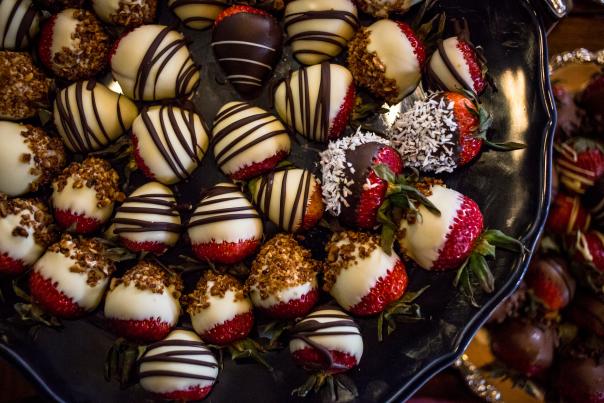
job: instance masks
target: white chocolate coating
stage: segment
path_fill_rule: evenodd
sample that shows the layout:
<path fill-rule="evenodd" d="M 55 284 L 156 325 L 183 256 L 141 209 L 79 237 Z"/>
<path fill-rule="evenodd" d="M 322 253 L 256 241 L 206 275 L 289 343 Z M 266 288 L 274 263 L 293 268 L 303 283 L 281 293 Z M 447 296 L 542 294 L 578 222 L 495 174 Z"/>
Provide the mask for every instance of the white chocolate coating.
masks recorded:
<path fill-rule="evenodd" d="M 352 82 L 352 75 L 348 69 L 340 65 L 334 64 L 329 64 L 329 101 L 328 105 L 329 113 L 329 124 L 327 130 L 321 125 L 322 100 L 319 90 L 322 80 L 321 65 L 310 66 L 303 69 L 308 77 L 307 84 L 302 86 L 302 92 L 299 85 L 300 77 L 302 69 L 293 72 L 290 79 L 282 82 L 275 91 L 275 107 L 279 116 L 290 127 L 294 127 L 297 132 L 312 140 L 319 141 L 325 141 L 334 119 L 338 116 Z M 294 109 L 294 114 L 292 115 L 287 95 L 286 87 L 288 84 L 291 89 Z M 308 92 L 308 100 L 304 92 L 305 88 Z M 306 122 L 311 122 L 307 127 Z M 309 107 L 307 111 L 306 103 Z M 319 105 L 321 109 L 317 110 Z"/>
<path fill-rule="evenodd" d="M 385 73 L 386 78 L 394 80 L 397 84 L 399 101 L 414 90 L 417 86 L 421 78 L 421 68 L 413 47 L 411 43 L 395 21 L 384 19 L 376 22 L 368 27 L 369 33 L 369 42 L 367 46 L 368 53 L 375 52 L 385 68 Z"/>
<path fill-rule="evenodd" d="M 26 126 L 18 123 L 4 121 L 0 121 L 0 136 L 4 145 L 0 149 L 0 191 L 10 196 L 17 196 L 30 192 L 32 183 L 39 179 L 39 175 L 32 175 L 30 171 L 35 165 L 32 151 L 25 142 L 25 138 L 20 134 L 28 130 Z M 21 161 L 21 156 L 25 154 L 33 156 L 27 162 Z"/>
<path fill-rule="evenodd" d="M 100 149 L 119 137 L 132 126 L 134 120 L 138 114 L 138 108 L 131 100 L 110 90 L 104 85 L 91 81 L 84 81 L 75 83 L 58 92 L 54 104 L 54 123 L 65 144 L 71 151 L 82 153 Z"/>
<path fill-rule="evenodd" d="M 470 88 L 474 88 L 474 84 L 469 67 L 462 52 L 458 47 L 459 42 L 457 37 L 452 37 L 443 41 L 443 48 L 449 60 L 452 64 L 457 72 L 461 77 L 466 86 Z M 443 60 L 440 51 L 436 50 L 430 60 L 429 68 L 446 87 L 449 91 L 460 91 L 464 90 L 465 86 L 457 80 Z"/>
<path fill-rule="evenodd" d="M 215 155 L 219 166 L 226 175 L 230 175 L 249 165 L 261 162 L 280 152 L 289 153 L 291 148 L 290 136 L 281 122 L 274 116 L 265 110 L 243 102 L 229 102 L 223 106 L 217 114 L 212 133 Z"/>
<path fill-rule="evenodd" d="M 109 23 L 113 22 L 112 18 L 114 14 L 118 11 L 120 7 L 120 3 L 123 3 L 131 5 L 137 5 L 142 6 L 145 0 L 92 0 L 92 6 L 94 11 L 99 18 L 103 21 Z"/>
<path fill-rule="evenodd" d="M 31 39 L 35 37 L 39 29 L 39 20 L 40 15 L 32 4 L 31 0 L 2 0 L 0 3 L 0 49 L 24 49 L 30 44 Z M 19 37 L 21 31 L 23 32 L 23 36 Z"/>
<path fill-rule="evenodd" d="M 53 192 L 51 196 L 51 203 L 55 209 L 70 211 L 75 214 L 81 214 L 87 217 L 94 218 L 102 222 L 106 221 L 110 218 L 114 206 L 113 202 L 104 207 L 99 208 L 96 189 L 85 186 L 77 189 L 73 187 L 74 177 L 68 177 L 66 185 L 62 191 L 58 191 L 58 185 L 56 182 L 52 184 Z"/>
<path fill-rule="evenodd" d="M 164 244 L 172 247 L 179 239 L 181 219 L 176 207 L 176 201 L 171 189 L 157 182 L 149 182 L 134 190 L 118 209 L 114 219 L 114 232 L 124 239 L 134 242 L 155 242 Z M 145 209 L 154 209 L 159 211 L 155 213 L 143 211 Z M 169 230 L 165 227 L 173 227 L 173 230 Z M 140 221 L 140 223 L 133 222 L 128 220 Z"/>
<path fill-rule="evenodd" d="M 142 361 L 139 368 L 140 380 L 140 386 L 149 392 L 161 394 L 176 391 L 184 391 L 196 387 L 204 388 L 213 385 L 218 375 L 218 363 L 210 350 L 205 346 L 200 338 L 192 331 L 178 329 L 173 331 L 162 341 L 148 346 L 142 357 Z M 159 355 L 191 360 L 200 364 L 171 362 L 160 358 L 153 360 Z M 155 376 L 145 376 L 145 372 L 162 371 L 175 372 L 174 376 L 167 375 Z M 210 378 L 214 380 L 187 378 L 187 374 Z"/>
<path fill-rule="evenodd" d="M 210 290 L 215 282 L 209 280 L 206 294 L 208 298 L 209 307 L 202 310 L 191 316 L 192 323 L 193 327 L 198 334 L 202 335 L 208 331 L 221 324 L 234 318 L 238 315 L 252 311 L 252 304 L 249 298 L 245 297 L 244 299 L 236 300 L 236 294 L 231 290 L 227 290 L 223 297 L 210 295 Z"/>
<path fill-rule="evenodd" d="M 200 78 L 199 69 L 195 66 L 182 34 L 161 25 L 143 25 L 130 32 L 121 39 L 114 54 L 111 59 L 111 66 L 113 77 L 119 84 L 125 95 L 134 100 L 158 100 L 185 96 L 191 93 L 198 83 Z M 149 63 L 147 67 L 142 64 L 145 58 Z M 159 43 L 152 43 L 157 39 Z"/>
<path fill-rule="evenodd" d="M 227 5 L 227 0 L 196 0 L 192 1 L 188 0 L 169 0 L 169 7 L 183 23 L 188 28 L 201 30 L 210 27 L 218 15 Z"/>
<path fill-rule="evenodd" d="M 247 240 L 261 240 L 263 233 L 263 226 L 262 221 L 256 210 L 242 192 L 238 190 L 237 186 L 231 183 L 219 183 L 212 188 L 224 190 L 212 192 L 201 200 L 190 219 L 188 233 L 192 244 L 194 245 L 214 242 L 218 243 L 225 242 L 237 242 Z M 220 217 L 220 221 L 203 223 L 203 220 L 217 218 Z M 243 214 L 251 216 L 247 218 L 235 218 L 234 216 Z M 233 212 L 220 211 L 225 209 L 238 209 Z"/>
<path fill-rule="evenodd" d="M 337 351 L 345 353 L 355 357 L 358 364 L 362 356 L 364 348 L 362 337 L 358 328 L 351 326 L 334 326 L 332 327 L 320 329 L 315 331 L 315 335 L 309 336 L 311 341 L 320 345 L 330 351 Z M 322 309 L 313 312 L 304 318 L 299 324 L 304 324 L 305 322 L 314 321 L 321 323 L 330 323 L 343 320 L 342 316 L 348 316 L 348 319 L 352 321 L 353 319 L 340 310 L 334 309 Z M 293 338 L 289 344 L 289 349 L 291 353 L 300 350 L 311 347 L 310 345 L 301 339 Z M 331 333 L 336 332 L 356 333 L 357 334 L 335 335 L 321 336 L 320 333 Z M 334 316 L 336 317 L 317 317 L 326 315 Z"/>
<path fill-rule="evenodd" d="M 71 8 L 62 11 L 56 15 L 56 19 L 54 23 L 52 34 L 52 40 L 50 50 L 51 60 L 53 60 L 56 54 L 62 52 L 63 48 L 67 48 L 71 50 L 76 50 L 76 42 L 71 36 L 76 33 L 76 28 L 79 22 L 74 16 L 74 13 L 78 10 Z"/>
<path fill-rule="evenodd" d="M 164 184 L 174 184 L 187 177 L 195 170 L 208 149 L 209 139 L 201 119 L 198 114 L 173 106 L 153 106 L 144 110 L 134 121 L 132 127 L 132 134 L 136 137 L 137 151 L 156 180 Z M 158 138 L 153 138 L 156 133 Z"/>
<path fill-rule="evenodd" d="M 402 220 L 400 229 L 405 231 L 405 236 L 398 241 L 401 248 L 408 257 L 412 259 L 420 266 L 425 269 L 430 269 L 438 258 L 443 247 L 446 241 L 450 230 L 461 206 L 463 201 L 462 195 L 457 191 L 437 185 L 432 187 L 432 195 L 427 198 L 442 212 L 440 216 L 435 215 L 421 204 L 418 209 L 419 213 L 416 223 L 410 225 L 406 220 Z"/>
<path fill-rule="evenodd" d="M 173 290 L 163 287 L 162 294 L 154 293 L 149 290 L 141 290 L 132 283 L 126 286 L 123 283 L 108 291 L 106 298 L 104 310 L 105 317 L 114 319 L 127 320 L 136 320 L 157 319 L 172 326 L 177 324 L 180 313 L 180 306 L 179 302 L 172 294 Z"/>
<path fill-rule="evenodd" d="M 277 293 L 269 295 L 266 299 L 263 299 L 255 284 L 250 287 L 250 297 L 254 306 L 266 309 L 269 309 L 281 303 L 286 303 L 290 301 L 299 299 L 313 290 L 317 290 L 317 282 L 314 277 L 312 282 L 307 282 L 297 286 L 289 287 L 279 290 Z"/>
<path fill-rule="evenodd" d="M 77 262 L 74 258 L 65 256 L 63 253 L 47 251 L 34 265 L 34 270 L 46 279 L 50 279 L 58 290 L 64 294 L 80 307 L 86 311 L 92 311 L 98 306 L 101 300 L 105 289 L 109 282 L 109 278 L 105 277 L 97 282 L 94 286 L 90 286 L 87 282 L 87 272 L 80 273 L 69 270 Z"/>
<path fill-rule="evenodd" d="M 380 279 L 386 278 L 400 259 L 396 253 L 392 250 L 391 255 L 387 255 L 381 247 L 377 247 L 365 258 L 359 257 L 359 246 L 355 245 L 354 255 L 356 259 L 340 271 L 335 282 L 330 290 L 330 294 L 335 298 L 339 305 L 348 310 L 358 304 L 367 295 Z M 350 246 L 350 242 L 342 240 L 337 245 L 345 244 Z"/>
<path fill-rule="evenodd" d="M 288 37 L 300 38 L 292 41 L 292 49 L 297 60 L 303 64 L 310 65 L 316 64 L 338 55 L 346 47 L 347 43 L 353 36 L 358 25 L 356 5 L 350 0 L 298 0 L 287 3 L 284 20 Z M 313 18 L 295 21 L 300 16 L 310 15 L 306 13 L 315 13 L 321 11 L 335 11 L 350 14 L 341 18 Z M 331 41 L 335 41 L 341 45 L 336 45 Z M 313 33 L 308 36 L 304 33 Z"/>
<path fill-rule="evenodd" d="M 34 236 L 34 227 L 31 225 L 22 225 L 20 222 L 23 216 L 28 215 L 32 219 L 37 211 L 40 211 L 34 204 L 30 208 L 24 209 L 15 214 L 9 214 L 5 217 L 0 217 L 0 254 L 5 253 L 14 260 L 18 261 L 22 261 L 25 266 L 31 265 L 41 256 L 45 249 L 45 247 L 37 243 Z M 13 236 L 12 233 L 16 227 L 23 227 L 27 232 L 27 237 L 19 236 Z"/>

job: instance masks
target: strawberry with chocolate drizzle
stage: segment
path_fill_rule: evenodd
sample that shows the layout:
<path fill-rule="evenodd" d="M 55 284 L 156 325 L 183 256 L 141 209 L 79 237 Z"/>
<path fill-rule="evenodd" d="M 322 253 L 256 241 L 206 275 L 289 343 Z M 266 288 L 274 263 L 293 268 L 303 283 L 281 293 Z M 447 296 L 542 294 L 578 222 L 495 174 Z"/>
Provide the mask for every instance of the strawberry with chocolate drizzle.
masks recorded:
<path fill-rule="evenodd" d="M 323 142 L 339 137 L 343 132 L 354 108 L 355 100 L 355 88 L 350 70 L 340 65 L 324 62 L 318 65 L 309 66 L 290 72 L 278 85 L 274 93 L 274 103 L 277 113 L 291 130 L 298 133 L 311 140 Z"/>
<path fill-rule="evenodd" d="M 47 20 L 42 28 L 38 45 L 38 53 L 43 64 L 59 77 L 70 80 L 75 80 L 92 77 L 101 71 L 105 66 L 110 47 L 110 38 L 94 14 L 87 10 L 68 8 L 54 15 Z"/>
<path fill-rule="evenodd" d="M 433 184 L 422 189 L 425 196 L 439 212 L 438 214 L 424 205 L 417 206 L 415 210 L 408 210 L 400 222 L 397 237 L 400 248 L 407 256 L 425 270 L 433 271 L 458 270 L 454 285 L 460 285 L 462 292 L 469 297 L 471 302 L 476 305 L 473 295 L 472 278 L 477 278 L 484 292 L 491 293 L 495 290 L 494 278 L 487 264 L 486 257 L 495 257 L 496 247 L 515 252 L 524 252 L 524 245 L 516 239 L 508 236 L 498 230 L 484 230 L 484 222 L 482 212 L 474 200 L 454 190 L 439 184 Z"/>
<path fill-rule="evenodd" d="M 211 142 L 217 164 L 221 170 L 233 180 L 248 180 L 271 170 L 291 152 L 291 142 L 288 132 L 278 118 L 264 110 L 244 102 L 229 102 L 220 109 L 214 120 Z"/>
<path fill-rule="evenodd" d="M 159 264 L 144 259 L 130 269 L 120 278 L 114 278 L 107 293 L 104 308 L 104 315 L 107 321 L 108 327 L 118 335 L 134 341 L 149 342 L 160 340 L 166 336 L 178 321 L 181 311 L 179 300 L 183 287 L 182 281 L 179 276 L 164 269 Z"/>
<path fill-rule="evenodd" d="M 558 192 L 552 202 L 549 215 L 546 224 L 547 230 L 555 234 L 568 235 L 575 233 L 580 230 L 585 232 L 591 223 L 591 215 L 582 205 L 579 197 Z"/>
<path fill-rule="evenodd" d="M 255 252 L 260 245 L 263 234 L 263 225 L 260 216 L 246 197 L 234 183 L 218 183 L 204 192 L 188 223 L 188 233 L 194 254 L 200 259 L 222 264 L 231 264 L 240 262 Z"/>
<path fill-rule="evenodd" d="M 68 234 L 64 234 L 59 242 L 51 245 L 45 253 L 35 264 L 29 276 L 29 287 L 33 302 L 41 306 L 44 310 L 53 315 L 64 318 L 73 318 L 81 316 L 93 310 L 99 305 L 109 281 L 109 277 L 115 270 L 114 264 L 106 256 L 106 248 L 97 240 L 91 239 L 75 238 Z"/>
<path fill-rule="evenodd" d="M 321 195 L 321 186 L 313 174 L 308 170 L 293 167 L 289 165 L 284 165 L 271 172 L 249 182 L 249 187 L 254 203 L 268 218 L 272 222 L 280 228 L 289 232 L 296 232 L 314 227 L 321 218 L 324 211 L 324 205 Z"/>
<path fill-rule="evenodd" d="M 324 272 L 324 290 L 330 293 L 343 308 L 355 315 L 366 316 L 382 312 L 388 304 L 397 300 L 401 297 L 407 288 L 408 280 L 405 265 L 396 253 L 392 251 L 388 254 L 380 245 L 380 241 L 378 236 L 360 232 L 344 231 L 333 235 L 326 248 L 328 254 L 326 266 Z"/>
<path fill-rule="evenodd" d="M 57 240 L 58 236 L 53 223 L 53 218 L 46 205 L 40 199 L 8 199 L 5 195 L 0 193 L 0 274 L 16 275 L 23 272 L 28 267 L 35 263 L 49 245 Z"/>
<path fill-rule="evenodd" d="M 244 286 L 234 277 L 228 274 L 217 274 L 208 269 L 203 275 L 193 292 L 187 296 L 187 310 L 191 318 L 193 328 L 205 342 L 215 345 L 224 346 L 247 337 L 251 330 L 254 322 L 253 307 L 250 299 L 245 293 Z"/>
<path fill-rule="evenodd" d="M 554 147 L 558 154 L 555 163 L 560 182 L 568 190 L 577 194 L 583 194 L 588 188 L 593 187 L 595 183 L 604 173 L 604 151 L 601 145 L 597 142 L 588 138 L 578 137 L 574 137 L 561 144 L 555 144 Z"/>
<path fill-rule="evenodd" d="M 487 137 L 487 133 L 492 123 L 492 117 L 476 100 L 461 93 L 453 92 L 432 93 L 427 99 L 416 101 L 411 109 L 399 114 L 388 133 L 393 145 L 400 153 L 407 166 L 426 172 L 440 173 L 445 172 L 452 172 L 459 167 L 466 165 L 476 158 L 484 146 L 497 151 L 508 151 L 522 149 L 526 145 L 512 142 L 506 143 L 493 143 Z"/>
<path fill-rule="evenodd" d="M 253 304 L 262 314 L 275 319 L 292 319 L 306 315 L 318 301 L 319 293 L 317 279 L 317 273 L 320 267 L 320 263 L 311 258 L 311 252 L 300 246 L 292 235 L 278 234 L 262 246 L 251 267 L 251 271 L 246 283 Z"/>
<path fill-rule="evenodd" d="M 51 203 L 53 207 L 56 222 L 63 228 L 82 234 L 94 232 L 110 219 L 115 202 L 124 200 L 124 195 L 119 189 L 119 176 L 107 161 L 94 157 L 88 157 L 82 163 L 72 162 L 52 183 L 53 192 L 51 196 Z"/>
<path fill-rule="evenodd" d="M 179 238 L 182 229 L 180 215 L 177 209 L 175 197 L 171 189 L 157 182 L 150 182 L 139 187 L 129 195 L 118 209 L 113 221 L 114 227 L 113 231 L 119 238 L 121 243 L 130 250 L 136 252 L 151 252 L 157 254 L 162 254 L 169 248 L 175 245 Z"/>

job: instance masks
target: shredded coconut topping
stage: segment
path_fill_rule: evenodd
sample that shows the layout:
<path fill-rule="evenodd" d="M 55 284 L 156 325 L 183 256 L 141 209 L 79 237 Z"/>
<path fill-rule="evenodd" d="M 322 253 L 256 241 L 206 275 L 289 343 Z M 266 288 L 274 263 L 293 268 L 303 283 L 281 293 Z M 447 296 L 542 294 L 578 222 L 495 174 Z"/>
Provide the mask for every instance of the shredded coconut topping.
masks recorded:
<path fill-rule="evenodd" d="M 454 171 L 457 166 L 456 144 L 455 133 L 458 128 L 454 115 L 454 102 L 448 102 L 441 94 L 432 94 L 425 100 L 417 100 L 411 109 L 398 115 L 393 125 L 388 132 L 393 147 L 397 149 L 405 161 L 406 166 L 416 168 L 424 172 L 431 172 L 438 173 Z"/>
<path fill-rule="evenodd" d="M 355 171 L 351 163 L 346 160 L 346 150 L 354 150 L 359 146 L 372 142 L 381 144 L 390 145 L 389 141 L 371 132 L 363 132 L 360 127 L 354 135 L 336 140 L 329 143 L 327 149 L 320 153 L 320 161 L 322 172 L 322 191 L 323 199 L 327 209 L 332 215 L 337 216 L 341 213 L 341 205 L 348 207 L 347 197 L 352 193 L 350 189 L 354 182 L 350 177 Z"/>

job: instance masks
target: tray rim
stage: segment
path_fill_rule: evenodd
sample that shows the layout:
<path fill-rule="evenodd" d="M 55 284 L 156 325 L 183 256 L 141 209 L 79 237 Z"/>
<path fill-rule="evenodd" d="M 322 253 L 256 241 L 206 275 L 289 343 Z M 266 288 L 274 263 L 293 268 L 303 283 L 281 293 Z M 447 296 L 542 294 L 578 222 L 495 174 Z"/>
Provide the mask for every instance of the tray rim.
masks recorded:
<path fill-rule="evenodd" d="M 523 243 L 528 247 L 529 251 L 524 259 L 518 259 L 516 274 L 509 279 L 480 309 L 462 330 L 456 341 L 456 347 L 449 353 L 438 357 L 411 377 L 411 379 L 383 398 L 383 402 L 400 402 L 408 399 L 428 381 L 443 370 L 452 365 L 464 352 L 474 336 L 498 304 L 514 292 L 524 277 L 544 227 L 549 210 L 551 195 L 551 183 L 554 133 L 557 120 L 557 115 L 550 80 L 550 67 L 548 58 L 547 35 L 543 21 L 531 0 L 518 0 L 530 15 L 537 33 L 538 41 L 538 49 L 539 93 L 545 114 L 548 120 L 543 130 L 543 143 L 541 147 L 544 157 L 541 168 L 540 187 L 540 197 L 537 218 L 529 230 L 522 238 Z M 33 383 L 35 387 L 49 398 L 58 402 L 67 401 L 57 393 L 30 364 L 27 360 L 0 339 L 0 356 L 10 363 Z"/>

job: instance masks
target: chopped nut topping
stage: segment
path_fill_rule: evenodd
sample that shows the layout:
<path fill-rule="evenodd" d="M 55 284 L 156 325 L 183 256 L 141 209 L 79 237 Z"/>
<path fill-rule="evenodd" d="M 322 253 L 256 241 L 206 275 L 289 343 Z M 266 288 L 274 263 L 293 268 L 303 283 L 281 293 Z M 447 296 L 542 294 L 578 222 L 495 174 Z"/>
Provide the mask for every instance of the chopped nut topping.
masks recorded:
<path fill-rule="evenodd" d="M 199 281 L 194 291 L 187 296 L 188 310 L 190 315 L 196 314 L 210 307 L 210 296 L 220 298 L 224 298 L 227 291 L 232 291 L 235 295 L 233 302 L 241 301 L 245 298 L 244 287 L 235 277 L 227 274 L 217 274 L 210 270 L 207 270 Z"/>
<path fill-rule="evenodd" d="M 252 263 L 251 272 L 246 282 L 248 292 L 252 287 L 258 290 L 262 299 L 266 299 L 284 289 L 298 286 L 313 281 L 321 267 L 322 263 L 312 259 L 310 251 L 300 246 L 291 234 L 278 234 L 262 246 L 258 254 Z"/>
<path fill-rule="evenodd" d="M 39 187 L 44 185 L 66 165 L 66 156 L 63 144 L 60 139 L 48 136 L 42 129 L 29 125 L 24 125 L 26 130 L 20 133 L 24 138 L 24 142 L 33 153 L 21 156 L 22 160 L 27 158 L 27 163 L 31 163 L 32 154 L 33 156 L 34 165 L 30 170 L 31 174 L 39 178 L 31 184 L 31 190 L 36 191 Z"/>
<path fill-rule="evenodd" d="M 338 232 L 333 234 L 331 239 L 326 246 L 326 250 L 328 254 L 324 275 L 324 285 L 323 289 L 328 292 L 332 287 L 341 271 L 357 263 L 359 259 L 363 259 L 368 258 L 373 251 L 379 247 L 380 243 L 379 236 L 361 232 L 349 231 Z"/>
<path fill-rule="evenodd" d="M 157 0 L 144 0 L 140 1 L 134 0 L 121 0 L 119 3 L 119 7 L 117 11 L 110 16 L 112 22 L 117 25 L 132 27 L 141 26 L 139 25 L 152 23 L 155 17 L 157 8 Z"/>
<path fill-rule="evenodd" d="M 183 284 L 181 279 L 178 275 L 163 268 L 157 263 L 150 261 L 144 260 L 138 262 L 135 266 L 127 271 L 122 278 L 115 279 L 111 286 L 111 290 L 121 284 L 127 286 L 132 283 L 138 289 L 144 291 L 150 291 L 157 294 L 163 294 L 164 289 L 168 289 L 172 294 L 175 299 L 179 299 L 183 288 Z"/>
<path fill-rule="evenodd" d="M 22 199 L 18 198 L 10 199 L 4 194 L 0 193 L 0 218 L 5 218 L 11 215 L 20 215 L 19 226 L 14 228 L 11 232 L 14 236 L 21 236 L 27 238 L 31 230 L 35 241 L 39 245 L 45 248 L 58 239 L 58 233 L 53 223 L 53 218 L 46 205 L 40 199 Z"/>

